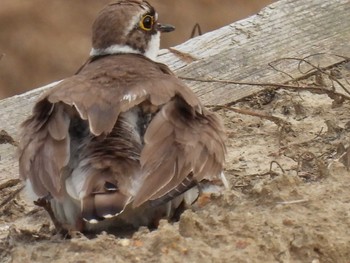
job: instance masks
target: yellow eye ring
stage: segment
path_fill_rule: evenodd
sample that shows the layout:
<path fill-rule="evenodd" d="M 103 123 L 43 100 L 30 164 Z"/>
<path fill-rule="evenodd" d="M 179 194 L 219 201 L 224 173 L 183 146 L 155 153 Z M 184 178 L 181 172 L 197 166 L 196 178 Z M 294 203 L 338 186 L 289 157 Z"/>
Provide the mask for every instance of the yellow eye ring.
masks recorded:
<path fill-rule="evenodd" d="M 150 31 L 153 27 L 154 23 L 154 17 L 153 17 L 150 15 L 144 15 L 146 16 L 142 17 L 141 21 L 139 23 L 139 27 L 144 30 L 146 31 Z"/>

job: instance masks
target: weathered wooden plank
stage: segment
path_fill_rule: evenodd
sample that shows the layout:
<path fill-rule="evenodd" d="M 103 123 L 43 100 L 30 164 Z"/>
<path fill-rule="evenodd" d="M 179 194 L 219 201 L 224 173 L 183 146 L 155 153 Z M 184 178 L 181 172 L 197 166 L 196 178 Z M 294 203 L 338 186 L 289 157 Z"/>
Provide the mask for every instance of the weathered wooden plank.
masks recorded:
<path fill-rule="evenodd" d="M 174 55 L 165 51 L 160 55 L 161 60 L 166 62 L 181 76 L 193 76 L 203 78 L 208 78 L 228 79 L 237 81 L 282 82 L 289 80 L 287 75 L 278 73 L 267 64 L 283 57 L 295 57 L 300 58 L 318 53 L 330 53 L 350 57 L 350 0 L 337 0 L 327 1 L 317 0 L 299 1 L 289 0 L 276 2 L 263 10 L 258 14 L 249 18 L 227 26 L 196 39 L 191 40 L 175 48 L 200 59 L 189 64 L 182 61 Z M 190 82 L 189 85 L 200 95 L 205 103 L 214 104 L 228 103 L 233 100 L 241 98 L 257 91 L 260 87 L 248 86 L 236 86 L 213 83 Z M 340 57 L 322 55 L 314 57 L 310 61 L 323 67 L 342 61 Z M 297 78 L 303 75 L 298 70 L 296 61 L 287 61 L 280 63 L 279 68 Z"/>
<path fill-rule="evenodd" d="M 193 57 L 193 61 L 185 59 L 173 52 L 166 50 L 160 51 L 159 61 L 168 64 L 178 75 L 190 77 L 228 79 L 238 81 L 271 82 L 284 82 L 289 80 L 289 76 L 277 72 L 269 67 L 268 63 L 283 57 L 303 57 L 317 53 L 331 53 L 346 56 L 350 55 L 350 0 L 333 0 L 329 1 L 317 0 L 300 1 L 288 0 L 281 0 L 262 10 L 259 14 L 190 40 L 174 48 Z M 18 138 L 18 126 L 30 112 L 33 103 L 37 97 L 47 87 L 43 87 L 36 90 L 0 101 L 0 114 L 1 118 L 0 129 L 4 129 L 16 139 Z M 187 82 L 201 98 L 204 103 L 215 104 L 227 103 L 244 97 L 259 90 L 257 86 L 228 85 L 215 83 Z M 17 177 L 17 166 L 14 147 L 4 143 L 0 148 L 0 178 Z M 313 62 L 325 67 L 343 61 L 340 57 L 322 55 L 312 58 Z M 279 64 L 279 68 L 298 78 L 302 75 L 297 69 L 297 62 L 289 60 Z"/>

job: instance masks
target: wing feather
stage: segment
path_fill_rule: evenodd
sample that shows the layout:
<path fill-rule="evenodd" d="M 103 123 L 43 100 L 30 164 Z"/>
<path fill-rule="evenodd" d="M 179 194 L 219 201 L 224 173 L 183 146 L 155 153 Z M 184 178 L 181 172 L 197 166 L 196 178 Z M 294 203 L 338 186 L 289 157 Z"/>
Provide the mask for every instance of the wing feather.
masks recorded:
<path fill-rule="evenodd" d="M 74 106 L 79 113 L 82 119 L 89 121 L 90 130 L 97 136 L 103 133 L 107 134 L 111 132 L 115 124 L 120 113 L 125 112 L 144 101 L 148 101 L 155 106 L 160 106 L 168 102 L 176 95 L 183 97 L 190 106 L 199 108 L 200 103 L 198 99 L 191 90 L 184 85 L 181 81 L 171 74 L 169 69 L 165 65 L 154 62 L 142 56 L 131 54 L 109 56 L 98 59 L 87 65 L 76 75 L 61 82 L 48 92 L 44 96 L 52 103 L 62 102 L 70 106 Z M 139 71 L 135 71 L 135 63 L 138 63 Z"/>
<path fill-rule="evenodd" d="M 35 192 L 38 196 L 42 197 L 50 194 L 58 198 L 61 197 L 61 190 L 60 173 L 61 169 L 67 165 L 69 161 L 69 139 L 68 132 L 70 120 L 63 109 L 64 105 L 52 105 L 46 100 L 41 100 L 35 107 L 33 116 L 22 124 L 22 138 L 19 147 L 19 162 L 20 176 L 24 179 L 30 179 Z"/>
<path fill-rule="evenodd" d="M 225 148 L 225 134 L 223 126 L 219 119 L 214 114 L 202 109 L 202 114 L 189 105 L 181 97 L 177 97 L 165 105 L 164 105 L 159 113 L 154 117 L 146 131 L 145 138 L 145 145 L 141 155 L 141 165 L 144 178 L 144 182 L 134 200 L 133 205 L 136 207 L 149 200 L 154 200 L 159 198 L 166 194 L 181 184 L 186 177 L 192 172 L 194 180 L 198 182 L 204 179 L 212 179 L 219 176 L 223 168 Z M 165 134 L 161 133 L 165 130 L 163 127 L 167 127 Z M 157 138 L 162 138 L 161 142 Z"/>

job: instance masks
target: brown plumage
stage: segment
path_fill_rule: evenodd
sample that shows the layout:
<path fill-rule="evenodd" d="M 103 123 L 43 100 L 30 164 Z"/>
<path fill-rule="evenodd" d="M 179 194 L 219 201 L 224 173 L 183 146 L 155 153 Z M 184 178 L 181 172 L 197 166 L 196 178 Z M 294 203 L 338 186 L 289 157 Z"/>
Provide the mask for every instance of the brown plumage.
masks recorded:
<path fill-rule="evenodd" d="M 225 153 L 224 141 L 225 137 L 224 128 L 218 116 L 205 109 L 192 91 L 171 73 L 169 68 L 144 56 L 145 51 L 133 49 L 135 54 L 118 53 L 95 55 L 73 76 L 64 80 L 43 94 L 34 107 L 32 116 L 22 124 L 19 163 L 20 175 L 28 184 L 37 197 L 49 199 L 58 222 L 83 230 L 90 229 L 91 225 L 103 219 L 116 218 L 113 224 L 149 225 L 160 217 L 171 214 L 182 201 L 181 195 L 203 179 L 212 180 L 222 173 Z M 121 1 L 118 6 L 120 10 L 125 2 L 140 14 L 154 12 L 153 8 L 144 8 L 150 5 L 143 1 Z M 99 30 L 95 23 L 94 30 Z M 116 15 L 121 11 L 117 9 Z"/>

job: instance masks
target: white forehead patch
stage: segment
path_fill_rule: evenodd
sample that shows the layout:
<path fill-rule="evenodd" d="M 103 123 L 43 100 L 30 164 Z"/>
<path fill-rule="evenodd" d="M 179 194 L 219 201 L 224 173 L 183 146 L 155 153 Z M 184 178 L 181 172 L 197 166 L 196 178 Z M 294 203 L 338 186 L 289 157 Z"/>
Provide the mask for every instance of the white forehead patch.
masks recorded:
<path fill-rule="evenodd" d="M 135 28 L 133 27 L 137 26 L 140 20 L 145 13 L 147 13 L 147 11 L 141 10 L 139 11 L 141 12 L 136 13 L 129 22 L 129 23 L 125 28 L 124 33 L 123 31 L 124 36 L 127 36 L 129 32 L 130 32 Z"/>

